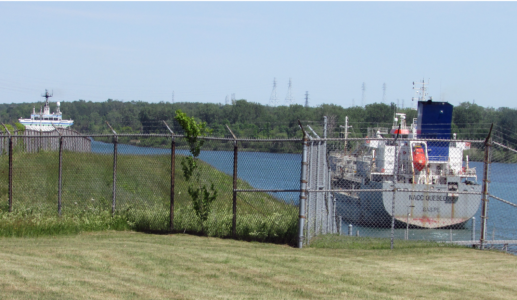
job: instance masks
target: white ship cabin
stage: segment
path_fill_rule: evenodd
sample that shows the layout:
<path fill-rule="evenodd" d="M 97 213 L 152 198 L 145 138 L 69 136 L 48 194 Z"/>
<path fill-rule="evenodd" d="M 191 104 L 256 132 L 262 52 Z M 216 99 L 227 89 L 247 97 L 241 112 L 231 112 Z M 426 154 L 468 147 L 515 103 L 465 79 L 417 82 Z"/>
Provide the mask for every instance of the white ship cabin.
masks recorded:
<path fill-rule="evenodd" d="M 392 127 L 388 134 L 387 128 L 368 128 L 369 136 L 380 139 L 389 138 L 384 140 L 367 140 L 365 145 L 370 149 L 370 154 L 363 157 L 358 164 L 358 172 L 367 177 L 372 181 L 391 181 L 395 179 L 399 183 L 432 184 L 446 184 L 451 181 L 458 182 L 477 182 L 476 169 L 469 167 L 467 155 L 463 166 L 463 151 L 470 148 L 470 143 L 462 142 L 455 142 L 456 134 L 453 134 L 453 139 L 449 142 L 437 142 L 418 140 L 417 133 L 417 119 L 413 119 L 411 126 L 407 126 L 405 114 L 397 113 Z"/>
<path fill-rule="evenodd" d="M 60 127 L 65 128 L 73 125 L 73 120 L 62 120 L 62 114 L 60 110 L 60 102 L 57 102 L 57 108 L 55 112 L 51 113 L 49 104 L 48 99 L 48 92 L 47 94 L 47 100 L 44 107 L 40 108 L 40 112 L 37 114 L 34 107 L 32 113 L 29 119 L 20 118 L 19 122 L 24 125 L 26 129 L 40 131 L 51 131 L 55 130 L 55 127 Z"/>

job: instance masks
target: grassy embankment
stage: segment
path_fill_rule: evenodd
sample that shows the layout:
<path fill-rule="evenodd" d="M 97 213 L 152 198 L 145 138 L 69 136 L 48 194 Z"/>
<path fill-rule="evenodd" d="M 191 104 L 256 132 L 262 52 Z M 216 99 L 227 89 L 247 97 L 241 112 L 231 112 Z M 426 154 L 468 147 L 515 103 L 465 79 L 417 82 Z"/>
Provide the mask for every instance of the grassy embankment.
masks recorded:
<path fill-rule="evenodd" d="M 28 238 L 0 238 L 0 294 L 3 299 L 250 299 L 513 299 L 517 293 L 517 257 L 499 252 L 474 250 L 466 248 L 421 245 L 415 242 L 397 243 L 396 249 L 390 251 L 382 240 L 351 237 L 342 237 L 341 249 L 315 248 L 297 249 L 280 245 L 182 235 L 152 235 L 139 233 L 108 231 L 67 236 Z"/>
<path fill-rule="evenodd" d="M 143 156 L 129 155 L 119 155 L 117 166 L 117 212 L 113 218 L 111 212 L 113 177 L 113 159 L 111 155 L 64 152 L 63 160 L 62 217 L 57 216 L 58 152 L 42 152 L 36 154 L 18 153 L 14 154 L 13 203 L 14 212 L 8 213 L 8 190 L 7 185 L 8 163 L 6 155 L 0 156 L 0 236 L 32 236 L 77 233 L 83 231 L 93 231 L 110 229 L 166 232 L 169 226 L 170 184 L 170 156 L 166 155 Z M 296 233 L 297 215 L 297 207 L 285 203 L 263 193 L 239 193 L 238 198 L 237 232 L 240 239 L 260 240 L 287 243 L 292 243 Z M 227 237 L 231 235 L 233 178 L 202 162 L 202 181 L 212 180 L 219 191 L 219 196 L 213 206 L 213 210 L 205 227 L 209 236 Z M 181 232 L 200 233 L 202 228 L 192 208 L 187 191 L 187 184 L 183 179 L 180 163 L 180 155 L 176 159 L 175 182 L 175 211 L 174 228 Z M 252 188 L 245 181 L 238 181 L 238 188 Z"/>

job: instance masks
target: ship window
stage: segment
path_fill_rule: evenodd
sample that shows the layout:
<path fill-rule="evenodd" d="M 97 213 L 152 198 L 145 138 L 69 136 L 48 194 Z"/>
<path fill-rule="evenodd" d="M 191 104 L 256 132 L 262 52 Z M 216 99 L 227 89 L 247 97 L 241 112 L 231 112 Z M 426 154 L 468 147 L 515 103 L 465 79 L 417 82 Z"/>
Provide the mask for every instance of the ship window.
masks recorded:
<path fill-rule="evenodd" d="M 456 182 L 448 182 L 448 191 L 457 191 L 458 189 L 458 183 Z"/>

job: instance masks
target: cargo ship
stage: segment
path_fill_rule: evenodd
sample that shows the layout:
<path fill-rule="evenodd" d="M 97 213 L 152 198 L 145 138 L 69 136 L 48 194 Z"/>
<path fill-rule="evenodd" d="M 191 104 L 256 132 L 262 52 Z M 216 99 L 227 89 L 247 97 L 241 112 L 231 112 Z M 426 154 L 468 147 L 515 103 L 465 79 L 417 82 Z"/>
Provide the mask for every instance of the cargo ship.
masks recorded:
<path fill-rule="evenodd" d="M 465 223 L 473 217 L 479 208 L 481 200 L 481 187 L 477 182 L 476 169 L 469 167 L 468 155 L 464 155 L 464 151 L 470 149 L 470 143 L 456 140 L 456 135 L 451 133 L 451 127 L 453 106 L 446 102 L 434 102 L 430 100 L 419 99 L 417 116 L 409 127 L 406 123 L 406 114 L 396 112 L 392 128 L 368 128 L 368 135 L 371 139 L 358 146 L 352 155 L 342 151 L 330 152 L 328 157 L 332 172 L 332 190 L 347 190 L 333 192 L 336 201 L 336 214 L 348 223 L 371 227 L 390 227 L 394 210 L 395 227 L 428 228 L 463 228 Z M 427 139 L 439 139 L 447 141 L 433 141 Z"/>
<path fill-rule="evenodd" d="M 55 130 L 55 127 L 67 128 L 73 125 L 73 120 L 63 120 L 61 111 L 60 110 L 60 102 L 57 102 L 57 110 L 53 113 L 50 112 L 49 98 L 54 96 L 45 89 L 45 94 L 41 95 L 46 98 L 45 105 L 41 108 L 39 113 L 36 112 L 34 107 L 29 119 L 19 118 L 19 123 L 23 124 L 26 128 L 26 129 L 38 131 L 51 131 Z"/>

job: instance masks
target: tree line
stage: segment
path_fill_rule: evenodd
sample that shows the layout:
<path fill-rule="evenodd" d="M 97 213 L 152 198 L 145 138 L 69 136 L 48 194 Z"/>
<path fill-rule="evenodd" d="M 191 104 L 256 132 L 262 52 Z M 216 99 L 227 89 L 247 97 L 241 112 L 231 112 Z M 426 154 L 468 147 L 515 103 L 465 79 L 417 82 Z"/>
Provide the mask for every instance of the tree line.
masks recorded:
<path fill-rule="evenodd" d="M 126 102 L 109 99 L 104 102 L 95 102 L 82 100 L 61 102 L 61 109 L 64 119 L 74 119 L 72 128 L 82 133 L 110 133 L 106 120 L 118 133 L 163 133 L 168 132 L 162 121 L 167 121 L 175 132 L 181 133 L 181 126 L 174 121 L 175 110 L 180 109 L 188 115 L 208 124 L 213 131 L 213 136 L 230 137 L 225 125 L 229 125 L 236 136 L 250 138 L 296 138 L 301 137 L 298 120 L 313 127 L 320 134 L 322 130 L 322 121 L 324 116 L 328 117 L 329 137 L 339 137 L 341 130 L 339 125 L 345 125 L 345 116 L 348 116 L 352 136 L 365 136 L 367 127 L 385 126 L 390 128 L 395 112 L 405 112 L 408 124 L 416 115 L 416 111 L 411 109 L 397 109 L 395 104 L 374 103 L 364 106 L 344 107 L 332 104 L 325 104 L 315 107 L 307 107 L 296 105 L 273 107 L 238 99 L 233 105 L 209 103 L 149 103 L 141 101 Z M 494 123 L 503 140 L 517 141 L 517 109 L 505 107 L 498 108 L 484 107 L 468 102 L 463 102 L 453 108 L 453 132 L 457 132 L 461 138 L 471 138 L 480 139 L 488 133 L 488 124 Z M 18 118 L 28 118 L 34 106 L 38 112 L 42 103 L 0 104 L 0 123 L 16 125 Z M 57 105 L 51 102 L 51 111 L 55 111 Z"/>

